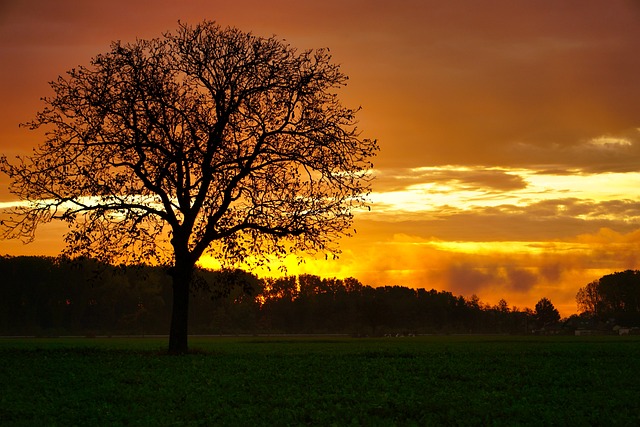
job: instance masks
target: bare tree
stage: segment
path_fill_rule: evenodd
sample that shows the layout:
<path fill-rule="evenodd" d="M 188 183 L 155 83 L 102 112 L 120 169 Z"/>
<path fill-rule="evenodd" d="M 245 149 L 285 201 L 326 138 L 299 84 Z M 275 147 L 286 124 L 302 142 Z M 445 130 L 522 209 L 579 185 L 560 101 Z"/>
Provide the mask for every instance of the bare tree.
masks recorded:
<path fill-rule="evenodd" d="M 356 110 L 343 107 L 335 92 L 348 81 L 325 49 L 299 52 L 276 37 L 264 38 L 206 21 L 194 26 L 180 24 L 176 33 L 128 44 L 113 42 L 110 52 L 94 57 L 88 66 L 74 68 L 51 84 L 55 95 L 44 99 L 45 107 L 28 126 L 32 129 L 46 128 L 46 140 L 31 154 L 11 162 L 2 156 L 0 169 L 11 178 L 10 190 L 22 201 L 3 217 L 4 237 L 32 240 L 39 224 L 61 219 L 69 224 L 66 252 L 72 256 L 85 255 L 111 261 L 167 263 L 173 282 L 173 307 L 168 350 L 175 353 L 187 352 L 189 289 L 196 261 L 207 251 L 229 265 L 255 256 L 282 255 L 295 252 L 334 252 L 337 237 L 348 234 L 354 209 L 366 207 L 370 183 L 371 159 L 379 148 L 374 140 L 362 139 L 355 125 Z"/>
<path fill-rule="evenodd" d="M 579 289 L 576 295 L 577 308 L 583 313 L 586 313 L 597 316 L 601 301 L 601 297 L 598 287 L 599 289 L 600 280 L 596 280 L 591 282 L 584 287 Z"/>

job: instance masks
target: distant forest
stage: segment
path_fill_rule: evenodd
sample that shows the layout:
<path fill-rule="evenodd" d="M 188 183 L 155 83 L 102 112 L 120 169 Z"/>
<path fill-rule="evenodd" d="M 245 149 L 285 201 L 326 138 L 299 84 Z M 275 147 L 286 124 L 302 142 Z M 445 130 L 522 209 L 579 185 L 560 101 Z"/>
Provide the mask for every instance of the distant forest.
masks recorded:
<path fill-rule="evenodd" d="M 197 273 L 190 306 L 190 334 L 312 334 L 319 333 L 361 336 L 404 335 L 440 333 L 507 333 L 511 334 L 554 333 L 573 334 L 577 328 L 614 332 L 620 327 L 640 326 L 640 271 L 628 271 L 609 275 L 580 289 L 576 298 L 582 313 L 563 320 L 549 299 L 543 297 L 533 309 L 516 309 L 503 300 L 494 306 L 482 304 L 476 296 L 465 298 L 448 292 L 395 286 L 373 287 L 361 284 L 357 279 L 327 279 L 312 275 L 278 278 L 259 278 L 242 270 L 213 271 L 200 269 Z M 0 335 L 28 335 L 43 336 L 76 335 L 167 334 L 171 310 L 171 282 L 163 267 L 137 266 L 111 266 L 89 259 L 75 260 L 47 257 L 0 257 Z"/>

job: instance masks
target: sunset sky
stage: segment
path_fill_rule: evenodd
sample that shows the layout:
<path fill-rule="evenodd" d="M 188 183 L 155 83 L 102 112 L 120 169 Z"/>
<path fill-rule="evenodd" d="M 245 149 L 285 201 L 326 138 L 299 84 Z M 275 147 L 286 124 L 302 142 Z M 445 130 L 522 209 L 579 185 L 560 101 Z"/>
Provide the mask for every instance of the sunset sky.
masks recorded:
<path fill-rule="evenodd" d="M 341 277 L 352 276 L 371 286 L 398 285 L 450 291 L 465 296 L 478 295 L 483 303 L 495 304 L 504 297 L 510 306 L 533 307 L 540 298 L 549 297 L 564 317 L 576 312 L 575 295 L 580 286 L 614 271 L 640 268 L 640 1 L 632 0 L 521 1 L 341 0 L 312 1 L 120 0 L 0 0 L 0 152 L 10 156 L 26 153 L 41 142 L 37 135 L 17 126 L 41 108 L 40 97 L 52 94 L 47 82 L 108 49 L 110 41 L 157 37 L 166 30 L 176 30 L 178 20 L 192 24 L 207 19 L 265 36 L 276 35 L 299 49 L 327 47 L 351 80 L 340 96 L 347 106 L 363 106 L 358 121 L 364 137 L 379 139 L 381 150 L 376 160 L 372 211 L 356 214 L 356 236 L 341 242 L 343 253 L 339 260 L 312 260 L 289 271 Z M 62 247 L 63 225 L 54 224 L 43 227 L 32 245 L 0 240 L 0 254 L 57 254 Z M 12 204 L 6 176 L 0 177 L 0 207 Z"/>

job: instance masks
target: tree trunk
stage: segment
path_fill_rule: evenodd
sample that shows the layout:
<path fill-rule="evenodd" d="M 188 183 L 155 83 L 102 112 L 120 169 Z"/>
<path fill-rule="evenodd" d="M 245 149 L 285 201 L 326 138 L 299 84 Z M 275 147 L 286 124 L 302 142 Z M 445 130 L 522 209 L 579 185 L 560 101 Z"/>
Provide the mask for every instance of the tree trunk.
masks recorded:
<path fill-rule="evenodd" d="M 172 311 L 169 341 L 169 353 L 174 354 L 184 354 L 188 352 L 188 327 L 189 289 L 193 267 L 186 266 L 182 266 L 178 262 L 171 273 L 172 278 L 173 296 Z"/>

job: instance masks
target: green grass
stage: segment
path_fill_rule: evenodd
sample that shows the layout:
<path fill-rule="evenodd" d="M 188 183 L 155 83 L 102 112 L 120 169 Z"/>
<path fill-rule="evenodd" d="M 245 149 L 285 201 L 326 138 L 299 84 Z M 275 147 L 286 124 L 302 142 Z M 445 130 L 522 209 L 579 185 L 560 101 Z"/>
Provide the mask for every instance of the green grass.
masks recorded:
<path fill-rule="evenodd" d="M 249 338 L 206 338 L 190 340 L 195 353 L 185 356 L 164 356 L 165 340 L 149 339 L 0 339 L 0 426 L 27 425 L 155 425 L 445 425 L 640 425 L 640 337 L 572 337 L 556 338 L 492 337 L 420 337 L 375 339 Z"/>

